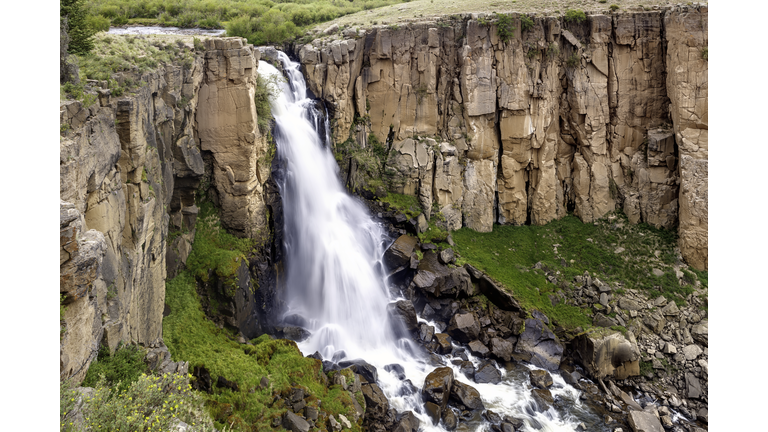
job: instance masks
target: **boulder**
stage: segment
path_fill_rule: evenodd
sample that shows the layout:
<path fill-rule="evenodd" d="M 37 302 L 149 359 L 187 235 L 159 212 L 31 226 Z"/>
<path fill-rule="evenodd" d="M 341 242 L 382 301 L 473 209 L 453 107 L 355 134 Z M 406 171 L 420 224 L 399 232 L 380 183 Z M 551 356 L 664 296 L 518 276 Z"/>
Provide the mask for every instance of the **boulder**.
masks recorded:
<path fill-rule="evenodd" d="M 543 412 L 548 410 L 554 402 L 554 398 L 552 397 L 551 392 L 547 389 L 542 389 L 539 388 L 531 390 L 531 394 L 532 398 L 535 403 L 534 411 Z"/>
<path fill-rule="evenodd" d="M 700 381 L 694 375 L 690 373 L 685 373 L 686 393 L 686 397 L 694 399 L 698 399 L 703 393 Z"/>
<path fill-rule="evenodd" d="M 501 374 L 491 361 L 487 361 L 482 363 L 476 370 L 474 375 L 474 379 L 476 383 L 485 383 L 498 384 L 501 380 Z"/>
<path fill-rule="evenodd" d="M 441 288 L 445 279 L 451 272 L 449 268 L 438 261 L 437 254 L 431 251 L 424 253 L 424 257 L 419 263 L 417 272 L 412 281 L 419 289 L 436 297 L 440 297 L 441 293 Z"/>
<path fill-rule="evenodd" d="M 365 402 L 366 409 L 365 410 L 365 417 L 372 419 L 384 419 L 386 416 L 389 409 L 389 403 L 383 392 L 376 383 L 368 383 L 362 385 L 362 391 Z"/>
<path fill-rule="evenodd" d="M 282 425 L 286 430 L 294 432 L 308 432 L 310 428 L 309 424 L 306 420 L 290 411 L 286 411 L 283 417 Z"/>
<path fill-rule="evenodd" d="M 692 344 L 686 346 L 682 349 L 682 353 L 686 356 L 686 360 L 690 361 L 694 360 L 704 352 L 698 345 Z"/>
<path fill-rule="evenodd" d="M 629 423 L 634 432 L 665 432 L 658 418 L 649 412 L 641 411 L 630 411 L 629 416 Z"/>
<path fill-rule="evenodd" d="M 418 326 L 418 318 L 414 306 L 410 300 L 399 300 L 392 304 L 388 305 L 388 312 L 391 317 L 399 317 L 402 321 L 409 332 L 413 332 L 417 330 Z"/>
<path fill-rule="evenodd" d="M 438 354 L 448 354 L 452 351 L 451 338 L 447 334 L 443 333 L 434 333 L 434 340 L 437 345 L 437 350 Z"/>
<path fill-rule="evenodd" d="M 626 339 L 620 332 L 608 329 L 598 329 L 598 330 L 578 335 L 572 342 L 574 353 L 574 358 L 581 363 L 593 378 L 598 379 L 606 377 L 613 377 L 617 379 L 624 379 L 629 376 L 639 375 L 639 350 L 636 344 Z"/>
<path fill-rule="evenodd" d="M 493 355 L 500 359 L 506 361 L 510 361 L 514 353 L 514 345 L 510 341 L 503 339 L 494 337 L 490 341 L 490 350 Z"/>
<path fill-rule="evenodd" d="M 481 410 L 485 409 L 484 405 L 481 399 L 480 393 L 473 387 L 458 381 L 454 381 L 450 396 L 450 400 L 465 406 L 470 410 Z"/>
<path fill-rule="evenodd" d="M 477 339 L 479 335 L 481 327 L 473 313 L 454 314 L 451 318 L 446 332 L 454 339 L 464 343 L 468 343 L 473 340 Z"/>
<path fill-rule="evenodd" d="M 705 346 L 708 346 L 708 320 L 703 320 L 698 323 L 692 326 L 690 332 L 693 339 L 701 343 Z"/>
<path fill-rule="evenodd" d="M 418 241 L 416 238 L 409 235 L 401 235 L 387 250 L 384 255 L 384 263 L 390 270 L 409 265 L 411 256 Z"/>
<path fill-rule="evenodd" d="M 530 381 L 532 386 L 540 388 L 547 388 L 553 385 L 553 380 L 551 376 L 547 371 L 543 370 L 530 370 L 529 375 Z"/>
<path fill-rule="evenodd" d="M 418 418 L 414 415 L 412 411 L 406 411 L 398 419 L 393 432 L 416 432 L 419 430 L 420 422 Z"/>
<path fill-rule="evenodd" d="M 472 354 L 481 357 L 485 357 L 490 352 L 488 348 L 481 342 L 476 339 L 468 344 L 470 350 Z"/>
<path fill-rule="evenodd" d="M 362 359 L 356 359 L 352 360 L 345 360 L 338 363 L 339 368 L 349 368 L 354 372 L 362 376 L 366 380 L 370 383 L 376 383 L 378 380 L 377 369 Z"/>
<path fill-rule="evenodd" d="M 448 367 L 442 367 L 434 370 L 426 376 L 422 391 L 422 396 L 424 401 L 428 402 L 432 402 L 438 405 L 441 411 L 446 407 L 454 380 L 454 374 L 452 369 Z"/>
<path fill-rule="evenodd" d="M 485 295 L 495 306 L 507 311 L 517 311 L 521 310 L 519 303 L 511 294 L 503 288 L 498 286 L 485 274 L 468 264 L 465 264 L 465 268 L 472 277 L 477 280 L 478 287 L 481 293 Z"/>
<path fill-rule="evenodd" d="M 459 365 L 460 371 L 463 374 L 468 378 L 470 379 L 474 379 L 475 369 L 475 368 L 472 362 L 468 361 L 461 361 Z"/>
<path fill-rule="evenodd" d="M 452 263 L 455 259 L 454 252 L 452 248 L 448 248 L 440 252 L 439 257 L 440 262 L 441 262 L 446 265 Z"/>
<path fill-rule="evenodd" d="M 403 381 L 406 377 L 404 370 L 404 369 L 401 365 L 397 364 L 391 364 L 384 366 L 384 370 L 390 372 L 392 372 L 399 380 Z"/>
<path fill-rule="evenodd" d="M 434 425 L 438 424 L 441 416 L 441 407 L 433 402 L 425 402 L 425 410 L 427 414 L 431 419 Z"/>
<path fill-rule="evenodd" d="M 435 330 L 434 326 L 429 325 L 425 323 L 421 323 L 419 326 L 419 337 L 422 342 L 428 342 L 432 341 L 434 334 L 434 330 Z"/>
<path fill-rule="evenodd" d="M 550 370 L 556 370 L 559 366 L 563 351 L 563 347 L 558 338 L 541 320 L 533 318 L 525 319 L 525 329 L 520 335 L 515 348 L 514 356 L 516 360 L 520 360 L 527 361 L 537 366 Z"/>
<path fill-rule="evenodd" d="M 446 430 L 450 431 L 455 430 L 458 425 L 458 419 L 455 413 L 451 409 L 447 409 L 443 411 L 442 418 L 443 424 Z"/>

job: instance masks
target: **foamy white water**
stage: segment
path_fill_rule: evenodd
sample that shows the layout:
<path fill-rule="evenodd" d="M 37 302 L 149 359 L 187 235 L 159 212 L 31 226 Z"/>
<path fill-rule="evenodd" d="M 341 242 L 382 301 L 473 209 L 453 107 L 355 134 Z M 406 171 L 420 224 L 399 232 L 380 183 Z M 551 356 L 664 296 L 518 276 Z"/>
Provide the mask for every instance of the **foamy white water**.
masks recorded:
<path fill-rule="evenodd" d="M 443 425 L 433 425 L 423 408 L 420 389 L 427 375 L 438 366 L 430 365 L 411 340 L 396 336 L 404 333 L 388 318 L 387 307 L 394 299 L 390 298 L 382 261 L 387 241 L 382 227 L 373 220 L 364 206 L 346 192 L 338 177 L 338 167 L 332 154 L 317 133 L 317 126 L 321 121 L 312 100 L 307 98 L 306 84 L 297 64 L 280 51 L 279 58 L 290 81 L 280 84 L 282 92 L 271 102 L 276 125 L 274 134 L 277 145 L 277 155 L 284 166 L 284 180 L 279 184 L 283 201 L 285 249 L 287 315 L 302 316 L 312 336 L 297 345 L 305 355 L 319 352 L 325 360 L 363 359 L 377 368 L 380 386 L 397 412 L 412 410 L 421 421 L 421 431 L 444 431 Z M 453 368 L 455 379 L 478 389 L 487 409 L 526 421 L 523 430 L 533 432 L 533 418 L 543 427 L 539 431 L 574 431 L 581 420 L 592 424 L 595 416 L 585 410 L 579 399 L 579 392 L 554 374 L 553 396 L 567 400 L 573 414 L 563 416 L 553 408 L 543 413 L 533 412 L 529 407 L 532 401 L 527 377 L 514 376 L 501 369 L 504 380 L 501 384 L 478 384 L 462 374 L 450 356 L 443 356 L 444 364 Z M 399 364 L 404 368 L 406 377 L 420 390 L 412 394 L 402 395 L 403 382 L 394 374 L 383 370 L 388 364 Z M 457 430 L 470 431 L 490 430 L 487 423 L 478 418 L 460 425 Z M 274 66 L 260 60 L 258 72 L 266 76 L 283 76 Z M 596 422 L 593 431 L 609 430 Z M 477 366 L 481 361 L 468 354 L 469 360 Z"/>

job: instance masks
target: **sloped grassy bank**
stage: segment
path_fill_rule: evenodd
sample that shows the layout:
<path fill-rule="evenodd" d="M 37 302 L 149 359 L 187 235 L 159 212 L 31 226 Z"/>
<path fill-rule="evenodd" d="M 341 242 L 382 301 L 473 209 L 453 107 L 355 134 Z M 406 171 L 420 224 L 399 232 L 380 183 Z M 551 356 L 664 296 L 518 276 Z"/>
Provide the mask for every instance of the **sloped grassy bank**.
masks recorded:
<path fill-rule="evenodd" d="M 175 361 L 189 361 L 191 371 L 195 368 L 206 368 L 214 384 L 220 376 L 237 384 L 237 390 L 214 385 L 209 388 L 210 393 L 200 393 L 206 401 L 206 407 L 217 427 L 236 431 L 267 430 L 277 424 L 288 409 L 286 396 L 295 388 L 303 389 L 307 406 L 317 408 L 320 415 L 316 424 L 322 431 L 327 429 L 326 419 L 331 415 L 343 414 L 350 419 L 354 418 L 355 409 L 352 396 L 338 385 L 328 385 L 328 378 L 324 377 L 320 360 L 304 357 L 292 340 L 273 340 L 266 334 L 245 344 L 237 342 L 235 333 L 218 327 L 206 317 L 196 290 L 198 279 L 203 280 L 214 272 L 221 278 L 234 278 L 240 261 L 253 252 L 252 240 L 235 238 L 221 229 L 212 206 L 204 204 L 197 222 L 195 241 L 185 270 L 166 284 L 166 302 L 172 312 L 162 320 L 164 339 Z M 354 422 L 352 430 L 360 431 L 360 424 Z"/>

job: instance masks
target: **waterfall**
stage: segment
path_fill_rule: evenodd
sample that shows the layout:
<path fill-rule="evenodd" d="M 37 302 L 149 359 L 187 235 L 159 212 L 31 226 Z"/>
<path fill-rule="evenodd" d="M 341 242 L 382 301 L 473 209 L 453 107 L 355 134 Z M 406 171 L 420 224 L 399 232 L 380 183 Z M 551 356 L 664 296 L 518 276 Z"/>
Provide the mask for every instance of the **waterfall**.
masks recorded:
<path fill-rule="evenodd" d="M 363 359 L 377 368 L 380 386 L 388 398 L 391 406 L 399 412 L 412 410 L 421 421 L 421 431 L 443 431 L 441 426 L 432 424 L 424 409 L 420 393 L 402 392 L 404 384 L 396 375 L 385 370 L 385 365 L 398 364 L 404 368 L 406 377 L 419 388 L 428 374 L 438 366 L 451 366 L 454 370 L 455 379 L 477 388 L 487 409 L 524 420 L 524 431 L 575 431 L 579 422 L 588 423 L 593 431 L 608 431 L 599 417 L 581 405 L 578 390 L 568 385 L 555 373 L 552 394 L 569 406 L 569 414 L 563 416 L 553 408 L 542 413 L 531 410 L 531 388 L 524 373 L 499 368 L 504 380 L 499 384 L 477 384 L 462 373 L 449 354 L 437 361 L 423 354 L 409 339 L 397 336 L 408 333 L 396 328 L 401 324 L 388 318 L 387 306 L 398 299 L 390 296 L 382 259 L 388 240 L 381 226 L 372 219 L 364 205 L 345 191 L 338 177 L 338 166 L 328 146 L 327 121 L 324 127 L 326 137 L 320 138 L 316 126 L 323 122 L 313 101 L 307 97 L 306 84 L 297 64 L 281 52 L 277 52 L 289 81 L 279 83 L 280 91 L 271 104 L 275 122 L 274 136 L 277 146 L 277 155 L 285 170 L 279 186 L 283 202 L 287 310 L 285 316 L 309 330 L 311 335 L 297 345 L 305 355 L 319 352 L 325 360 Z M 490 430 L 487 423 L 477 416 L 459 425 L 459 430 Z M 263 76 L 282 77 L 281 71 L 261 60 L 258 69 Z M 468 355 L 470 361 L 478 366 L 480 360 Z"/>

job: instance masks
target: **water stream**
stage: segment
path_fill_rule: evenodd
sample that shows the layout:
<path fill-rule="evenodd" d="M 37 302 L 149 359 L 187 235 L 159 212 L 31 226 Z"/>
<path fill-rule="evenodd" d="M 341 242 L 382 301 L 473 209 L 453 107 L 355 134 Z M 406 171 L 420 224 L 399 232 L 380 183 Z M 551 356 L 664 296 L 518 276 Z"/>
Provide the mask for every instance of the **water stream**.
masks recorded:
<path fill-rule="evenodd" d="M 384 367 L 391 364 L 401 364 L 409 381 L 420 388 L 428 374 L 439 366 L 452 366 L 456 380 L 474 386 L 480 393 L 486 408 L 525 421 L 523 431 L 575 431 L 581 421 L 591 431 L 608 431 L 601 418 L 580 402 L 579 391 L 565 383 L 559 375 L 552 374 L 555 383 L 550 390 L 564 408 L 538 412 L 531 409 L 532 399 L 527 370 L 535 366 L 499 367 L 504 380 L 499 384 L 477 384 L 462 373 L 451 355 L 441 356 L 438 362 L 428 356 L 410 339 L 397 336 L 407 333 L 388 317 L 387 306 L 394 301 L 388 288 L 382 260 L 385 249 L 391 241 L 379 224 L 372 219 L 364 205 L 346 192 L 339 179 L 337 164 L 324 138 L 317 133 L 318 125 L 324 122 L 313 101 L 307 97 L 306 84 L 297 64 L 280 51 L 279 57 L 288 79 L 280 84 L 281 91 L 272 102 L 278 158 L 284 167 L 284 176 L 279 185 L 283 202 L 287 306 L 286 319 L 309 330 L 311 336 L 297 345 L 306 356 L 318 351 L 325 360 L 363 359 L 378 369 L 379 385 L 388 398 L 391 406 L 399 412 L 410 410 L 421 420 L 421 431 L 444 431 L 442 424 L 433 425 L 423 407 L 420 391 L 410 392 L 395 372 L 387 372 Z M 468 421 L 460 421 L 457 431 L 490 431 L 490 425 L 478 415 Z M 258 71 L 265 76 L 282 76 L 281 71 L 261 60 Z M 467 354 L 476 367 L 481 360 Z"/>

